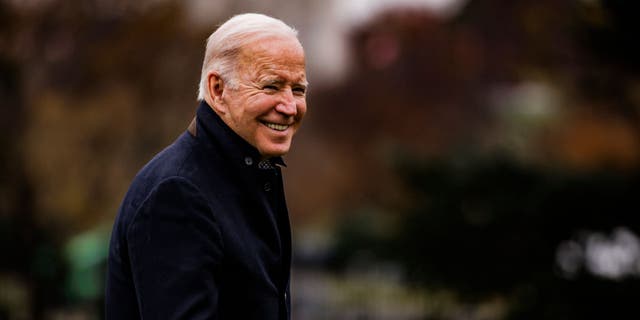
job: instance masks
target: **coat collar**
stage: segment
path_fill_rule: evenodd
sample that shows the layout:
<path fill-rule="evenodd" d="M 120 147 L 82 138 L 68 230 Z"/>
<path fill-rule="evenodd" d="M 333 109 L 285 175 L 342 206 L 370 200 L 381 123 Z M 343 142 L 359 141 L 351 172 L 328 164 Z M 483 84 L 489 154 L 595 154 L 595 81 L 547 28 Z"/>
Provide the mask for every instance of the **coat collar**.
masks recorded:
<path fill-rule="evenodd" d="M 205 101 L 201 101 L 196 112 L 196 116 L 189 126 L 188 130 L 190 134 L 204 143 L 207 148 L 214 148 L 220 150 L 223 156 L 227 158 L 232 162 L 247 167 L 257 167 L 262 157 L 257 149 L 250 144 L 231 129 L 224 122 Z M 286 166 L 281 156 L 265 160 L 275 165 Z"/>

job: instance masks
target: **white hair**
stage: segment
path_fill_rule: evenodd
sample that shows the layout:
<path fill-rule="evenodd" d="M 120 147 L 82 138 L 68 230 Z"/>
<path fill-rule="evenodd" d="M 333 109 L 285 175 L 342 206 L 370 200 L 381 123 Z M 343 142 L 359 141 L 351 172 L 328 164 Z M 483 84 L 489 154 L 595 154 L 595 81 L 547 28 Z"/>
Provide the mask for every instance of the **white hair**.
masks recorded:
<path fill-rule="evenodd" d="M 208 37 L 199 86 L 198 95 L 198 100 L 202 101 L 208 93 L 207 87 L 208 83 L 208 74 L 212 71 L 217 72 L 223 80 L 227 86 L 234 87 L 236 83 L 235 69 L 240 51 L 243 47 L 251 42 L 264 38 L 274 36 L 292 37 L 297 39 L 297 30 L 278 19 L 261 14 L 251 13 L 247 13 L 234 16 L 221 25 Z"/>

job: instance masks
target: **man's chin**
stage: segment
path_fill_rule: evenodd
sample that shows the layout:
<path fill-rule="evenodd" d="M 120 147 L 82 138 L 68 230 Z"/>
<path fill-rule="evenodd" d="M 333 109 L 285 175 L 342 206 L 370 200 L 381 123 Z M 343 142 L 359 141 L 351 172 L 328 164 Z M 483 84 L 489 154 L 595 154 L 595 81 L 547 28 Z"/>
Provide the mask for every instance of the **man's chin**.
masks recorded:
<path fill-rule="evenodd" d="M 289 144 L 284 145 L 282 144 L 277 144 L 279 145 L 275 145 L 265 146 L 259 149 L 259 151 L 264 158 L 271 158 L 275 157 L 284 156 L 289 150 Z"/>

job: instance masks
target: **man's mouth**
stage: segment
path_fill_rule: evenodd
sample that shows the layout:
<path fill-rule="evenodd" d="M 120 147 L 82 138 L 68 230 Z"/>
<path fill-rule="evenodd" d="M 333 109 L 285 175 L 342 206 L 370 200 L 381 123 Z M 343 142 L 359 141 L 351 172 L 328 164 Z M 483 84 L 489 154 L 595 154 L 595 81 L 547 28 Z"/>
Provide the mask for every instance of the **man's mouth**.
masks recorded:
<path fill-rule="evenodd" d="M 285 131 L 289 126 L 290 125 L 285 125 L 273 123 L 267 122 L 261 122 L 269 128 L 278 131 Z"/>

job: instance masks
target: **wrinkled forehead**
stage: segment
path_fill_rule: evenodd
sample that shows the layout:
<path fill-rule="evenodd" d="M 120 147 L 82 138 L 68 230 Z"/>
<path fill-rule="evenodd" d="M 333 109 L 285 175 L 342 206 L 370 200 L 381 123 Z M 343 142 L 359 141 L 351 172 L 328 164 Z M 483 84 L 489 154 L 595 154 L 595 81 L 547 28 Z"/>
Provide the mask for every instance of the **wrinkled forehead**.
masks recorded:
<path fill-rule="evenodd" d="M 262 57 L 281 58 L 290 58 L 304 62 L 304 50 L 298 39 L 293 37 L 272 36 L 257 39 L 248 43 L 241 48 L 240 53 L 240 58 L 249 60 Z"/>
<path fill-rule="evenodd" d="M 238 58 L 239 71 L 251 73 L 270 74 L 285 74 L 289 77 L 295 78 L 296 82 L 305 80 L 305 59 L 303 47 L 296 38 L 286 37 L 270 37 L 253 41 L 242 48 Z"/>

